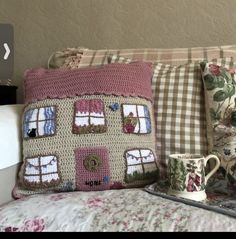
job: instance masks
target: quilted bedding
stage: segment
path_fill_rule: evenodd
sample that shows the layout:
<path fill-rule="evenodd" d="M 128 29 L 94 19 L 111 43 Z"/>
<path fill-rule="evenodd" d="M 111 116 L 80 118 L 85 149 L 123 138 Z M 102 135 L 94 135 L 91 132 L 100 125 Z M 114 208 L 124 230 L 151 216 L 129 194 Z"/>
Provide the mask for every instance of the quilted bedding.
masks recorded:
<path fill-rule="evenodd" d="M 96 231 L 154 231 L 158 232 L 175 231 L 236 231 L 236 219 L 234 218 L 203 209 L 191 206 L 178 202 L 168 200 L 148 193 L 140 189 L 123 189 L 121 190 L 114 190 L 91 192 L 76 192 L 53 194 L 35 195 L 23 198 L 5 205 L 0 208 L 0 231 Z"/>

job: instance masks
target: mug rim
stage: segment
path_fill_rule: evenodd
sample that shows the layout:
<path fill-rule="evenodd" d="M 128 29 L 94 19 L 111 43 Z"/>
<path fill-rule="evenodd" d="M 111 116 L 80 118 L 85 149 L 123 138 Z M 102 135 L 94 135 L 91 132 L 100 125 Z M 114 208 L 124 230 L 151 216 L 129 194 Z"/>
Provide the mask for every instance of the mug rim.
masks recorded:
<path fill-rule="evenodd" d="M 170 153 L 169 158 L 177 159 L 178 160 L 197 160 L 202 159 L 205 157 L 201 154 L 197 154 L 185 153 L 181 154 L 181 153 L 179 154 L 171 154 Z"/>

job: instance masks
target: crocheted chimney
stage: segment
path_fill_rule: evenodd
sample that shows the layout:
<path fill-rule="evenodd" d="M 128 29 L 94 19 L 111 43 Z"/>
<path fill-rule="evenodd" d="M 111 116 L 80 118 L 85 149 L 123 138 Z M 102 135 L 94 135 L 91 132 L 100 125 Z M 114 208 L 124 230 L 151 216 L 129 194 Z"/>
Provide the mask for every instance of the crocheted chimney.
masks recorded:
<path fill-rule="evenodd" d="M 24 158 L 20 173 L 19 186 L 14 194 L 29 194 L 48 191 L 101 190 L 116 188 L 143 186 L 156 180 L 158 171 L 156 155 L 155 130 L 153 116 L 151 82 L 152 73 L 150 65 L 142 62 L 138 62 L 130 64 L 113 64 L 100 67 L 71 70 L 60 69 L 52 70 L 41 69 L 25 71 L 25 106 L 23 118 L 23 138 Z"/>

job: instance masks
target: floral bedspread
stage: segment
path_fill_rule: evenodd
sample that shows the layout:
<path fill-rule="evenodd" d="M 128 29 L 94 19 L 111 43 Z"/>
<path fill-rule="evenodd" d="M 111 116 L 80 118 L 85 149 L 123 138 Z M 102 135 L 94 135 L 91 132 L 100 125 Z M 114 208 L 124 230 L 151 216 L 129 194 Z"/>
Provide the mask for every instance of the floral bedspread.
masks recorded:
<path fill-rule="evenodd" d="M 37 195 L 30 196 L 10 203 L 0 207 L 0 231 L 102 231 L 191 231 L 236 231 L 236 219 L 225 215 L 166 199 L 150 194 L 141 189 L 123 189 L 121 190 L 114 190 L 94 192 L 77 192 Z"/>

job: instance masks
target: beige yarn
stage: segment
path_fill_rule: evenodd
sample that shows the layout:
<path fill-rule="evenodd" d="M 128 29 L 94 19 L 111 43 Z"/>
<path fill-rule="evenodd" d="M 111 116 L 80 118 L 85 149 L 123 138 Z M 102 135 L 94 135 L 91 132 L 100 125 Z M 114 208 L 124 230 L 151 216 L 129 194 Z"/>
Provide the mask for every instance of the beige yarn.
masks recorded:
<path fill-rule="evenodd" d="M 75 155 L 74 150 L 78 148 L 89 147 L 93 147 L 106 146 L 109 152 L 110 175 L 111 183 L 117 181 L 126 184 L 124 180 L 126 171 L 124 156 L 124 152 L 129 149 L 140 148 L 146 148 L 152 150 L 156 158 L 155 131 L 154 120 L 151 102 L 142 98 L 134 97 L 122 97 L 98 95 L 85 95 L 87 96 L 59 99 L 48 99 L 36 102 L 29 105 L 25 108 L 25 112 L 30 109 L 33 109 L 37 107 L 53 106 L 57 106 L 56 133 L 54 136 L 41 138 L 29 139 L 23 141 L 23 152 L 24 158 L 40 155 L 57 155 L 59 160 L 60 172 L 62 183 L 53 189 L 59 190 L 67 180 L 73 182 L 73 186 L 75 189 Z M 72 128 L 74 120 L 74 103 L 81 99 L 100 99 L 104 102 L 107 127 L 107 132 L 100 134 L 86 134 L 80 135 L 76 134 L 72 134 Z M 121 110 L 113 111 L 108 107 L 114 103 L 123 104 L 131 104 L 146 105 L 148 108 L 150 113 L 152 130 L 150 134 L 141 135 L 133 134 L 125 134 L 122 128 L 123 124 L 122 121 Z M 16 194 L 26 195 L 50 191 L 50 189 L 26 190 L 23 188 L 16 189 Z M 128 187 L 140 186 L 151 182 L 147 180 L 125 185 Z M 23 176 L 23 172 L 21 168 L 20 176 L 21 180 Z"/>

